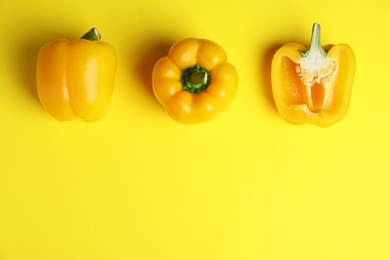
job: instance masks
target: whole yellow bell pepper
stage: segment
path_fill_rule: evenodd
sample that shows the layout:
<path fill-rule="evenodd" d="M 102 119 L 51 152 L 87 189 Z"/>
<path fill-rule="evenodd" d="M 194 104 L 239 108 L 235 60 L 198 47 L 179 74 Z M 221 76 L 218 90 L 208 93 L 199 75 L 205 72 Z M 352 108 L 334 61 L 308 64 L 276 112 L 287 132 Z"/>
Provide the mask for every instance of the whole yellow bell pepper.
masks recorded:
<path fill-rule="evenodd" d="M 227 109 L 232 102 L 236 92 L 238 83 L 238 78 L 236 70 L 231 64 L 227 62 L 227 56 L 224 50 L 216 43 L 208 40 L 202 39 L 188 38 L 174 44 L 169 51 L 168 56 L 161 59 L 156 63 L 152 74 L 153 90 L 157 99 L 165 108 L 167 112 L 175 121 L 185 124 L 194 124 L 206 122 L 216 117 L 217 114 Z"/>
<path fill-rule="evenodd" d="M 41 47 L 37 60 L 36 81 L 39 98 L 46 111 L 59 121 L 66 121 L 74 119 L 78 117 L 86 121 L 94 121 L 98 120 L 104 116 L 108 108 L 110 102 L 114 87 L 116 64 L 116 54 L 112 46 L 106 42 L 100 41 L 100 35 L 94 27 L 80 39 L 72 41 L 61 39 L 48 43 Z"/>
<path fill-rule="evenodd" d="M 326 127 L 338 122 L 344 118 L 347 112 L 349 106 L 355 68 L 355 58 L 352 49 L 346 44 L 329 45 L 322 47 L 320 44 L 320 24 L 313 24 L 312 37 L 309 50 L 301 44 L 293 43 L 288 43 L 281 47 L 275 54 L 273 58 L 271 75 L 272 81 L 272 89 L 275 102 L 278 111 L 283 118 L 290 123 L 295 124 L 311 123 L 322 127 Z"/>

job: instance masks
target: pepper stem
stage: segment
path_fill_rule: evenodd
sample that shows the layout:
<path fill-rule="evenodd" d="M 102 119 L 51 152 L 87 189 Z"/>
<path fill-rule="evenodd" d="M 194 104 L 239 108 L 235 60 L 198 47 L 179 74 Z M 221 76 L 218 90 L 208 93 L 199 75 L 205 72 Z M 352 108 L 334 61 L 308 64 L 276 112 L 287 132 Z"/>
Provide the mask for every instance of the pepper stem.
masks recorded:
<path fill-rule="evenodd" d="M 80 38 L 83 39 L 84 39 L 92 41 L 97 41 L 101 40 L 101 36 L 96 28 L 93 28 L 91 29 Z"/>
<path fill-rule="evenodd" d="M 320 43 L 320 25 L 316 23 L 314 23 L 312 29 L 312 33 L 310 45 L 309 50 L 305 51 L 307 52 L 302 52 L 302 56 L 305 57 L 307 57 L 310 53 L 311 52 L 319 53 L 320 55 L 324 57 L 326 56 L 326 52 L 322 47 Z"/>
<path fill-rule="evenodd" d="M 198 64 L 193 66 L 192 66 L 182 70 L 181 74 L 181 78 L 182 88 L 187 91 L 191 93 L 195 93 L 197 94 L 202 92 L 207 89 L 210 83 L 210 72 L 203 68 Z"/>

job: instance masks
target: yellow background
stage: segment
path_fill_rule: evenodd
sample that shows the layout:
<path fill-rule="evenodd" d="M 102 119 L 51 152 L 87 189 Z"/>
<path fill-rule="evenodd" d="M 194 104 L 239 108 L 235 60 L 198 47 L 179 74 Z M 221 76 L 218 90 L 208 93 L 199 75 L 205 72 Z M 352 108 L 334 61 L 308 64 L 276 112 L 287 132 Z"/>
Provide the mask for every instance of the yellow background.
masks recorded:
<path fill-rule="evenodd" d="M 390 82 L 389 17 L 390 5 L 387 0 L 357 1 L 280 1 L 140 0 L 48 1 L 0 0 L 0 260 L 101 260 L 326 260 L 390 260 L 390 134 L 389 111 Z M 270 88 L 270 63 L 275 49 L 288 42 L 309 43 L 313 22 L 321 23 L 323 43 L 347 43 L 353 48 L 357 62 L 356 73 L 349 112 L 342 122 L 325 129 L 310 125 L 294 126 L 287 123 L 276 112 Z M 57 122 L 46 113 L 39 102 L 35 87 L 35 63 L 38 49 L 46 42 L 59 38 L 77 39 L 92 27 L 97 27 L 105 40 L 113 45 L 118 55 L 116 87 L 108 113 L 100 122 L 88 123 L 78 120 L 70 122 Z M 173 43 L 189 36 L 209 39 L 219 43 L 227 52 L 229 61 L 236 67 L 239 77 L 239 89 L 231 107 L 211 122 L 195 126 L 181 125 L 170 119 L 151 91 L 151 72 L 155 62 L 166 54 Z"/>

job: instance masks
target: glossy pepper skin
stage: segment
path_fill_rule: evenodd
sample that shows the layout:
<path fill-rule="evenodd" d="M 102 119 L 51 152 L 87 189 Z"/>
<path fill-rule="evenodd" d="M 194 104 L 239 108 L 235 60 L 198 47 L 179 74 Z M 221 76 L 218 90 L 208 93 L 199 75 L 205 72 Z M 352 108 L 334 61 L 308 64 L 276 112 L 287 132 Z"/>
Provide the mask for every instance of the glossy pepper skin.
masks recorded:
<path fill-rule="evenodd" d="M 218 113 L 226 110 L 233 101 L 237 88 L 238 82 L 238 78 L 236 70 L 231 64 L 227 62 L 227 56 L 224 50 L 216 43 L 205 39 L 188 38 L 174 44 L 166 57 L 162 58 L 155 64 L 152 75 L 153 89 L 156 98 L 165 108 L 168 114 L 176 121 L 183 124 L 194 124 L 206 122 L 216 117 Z"/>
<path fill-rule="evenodd" d="M 352 50 L 347 44 L 327 45 L 323 47 L 320 44 L 320 28 L 319 24 L 314 24 L 313 29 L 312 38 L 309 50 L 303 45 L 296 43 L 288 43 L 281 47 L 275 54 L 273 58 L 271 74 L 273 95 L 278 112 L 287 122 L 297 125 L 305 123 L 315 124 L 321 127 L 327 127 L 342 120 L 348 111 L 355 69 L 355 58 Z"/>
<path fill-rule="evenodd" d="M 116 64 L 116 54 L 112 46 L 106 42 L 100 41 L 100 36 L 97 30 L 94 28 L 80 39 L 72 41 L 61 39 L 50 42 L 42 46 L 39 52 L 37 62 L 36 79 L 38 95 L 41 102 L 46 111 L 56 119 L 62 121 L 68 121 L 76 118 L 80 118 L 86 121 L 96 121 L 102 118 L 105 114 L 108 108 L 110 102 L 114 87 Z"/>

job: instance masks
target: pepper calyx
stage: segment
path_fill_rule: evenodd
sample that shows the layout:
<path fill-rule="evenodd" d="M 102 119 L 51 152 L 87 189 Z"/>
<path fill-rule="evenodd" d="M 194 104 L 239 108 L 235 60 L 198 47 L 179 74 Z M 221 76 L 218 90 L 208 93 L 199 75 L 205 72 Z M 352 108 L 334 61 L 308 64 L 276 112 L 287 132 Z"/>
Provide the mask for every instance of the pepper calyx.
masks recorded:
<path fill-rule="evenodd" d="M 206 90 L 209 85 L 211 80 L 210 77 L 210 72 L 205 69 L 198 64 L 186 68 L 181 71 L 181 76 L 180 80 L 182 84 L 182 89 L 194 94 L 198 94 Z"/>

